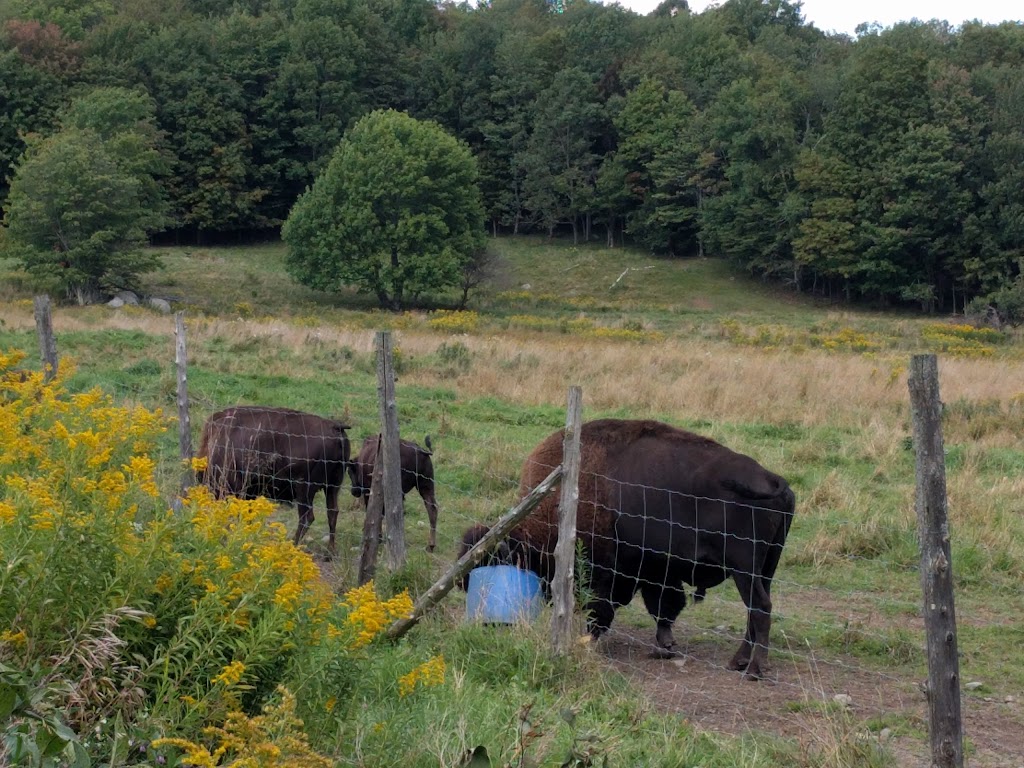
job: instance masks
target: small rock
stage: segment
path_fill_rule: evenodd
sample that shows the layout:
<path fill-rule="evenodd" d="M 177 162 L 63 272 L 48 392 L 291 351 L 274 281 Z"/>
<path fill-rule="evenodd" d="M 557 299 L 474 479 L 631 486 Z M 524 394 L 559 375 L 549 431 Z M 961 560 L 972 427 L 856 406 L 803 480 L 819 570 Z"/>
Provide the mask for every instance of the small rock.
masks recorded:
<path fill-rule="evenodd" d="M 115 296 L 116 298 L 120 298 L 125 304 L 134 306 L 139 304 L 139 299 L 137 294 L 129 290 L 124 290 L 118 292 Z"/>
<path fill-rule="evenodd" d="M 154 297 L 150 297 L 147 301 L 147 303 L 150 307 L 159 311 L 165 314 L 169 314 L 171 311 L 171 306 L 169 302 L 164 299 Z"/>
<path fill-rule="evenodd" d="M 678 658 L 674 659 L 669 662 L 680 668 L 684 667 L 688 661 L 684 658 Z"/>
<path fill-rule="evenodd" d="M 727 626 L 723 624 L 721 624 L 715 627 L 715 631 L 719 632 L 723 632 L 727 630 Z"/>
<path fill-rule="evenodd" d="M 119 297 L 115 297 L 108 301 L 106 306 L 113 308 L 122 308 L 125 304 L 124 300 Z"/>
<path fill-rule="evenodd" d="M 1016 698 L 1015 697 L 1011 695 L 1007 695 L 1004 699 L 1005 703 L 1011 703 L 1011 704 L 1016 702 Z"/>
<path fill-rule="evenodd" d="M 971 691 L 977 690 L 982 687 L 983 687 L 984 683 L 979 681 L 968 682 L 965 686 L 966 690 Z"/>
<path fill-rule="evenodd" d="M 522 290 L 529 290 L 532 288 L 531 284 L 527 283 L 526 283 L 521 286 Z"/>
<path fill-rule="evenodd" d="M 851 696 L 847 694 L 840 693 L 833 696 L 833 701 L 845 708 L 851 707 L 853 700 Z"/>
<path fill-rule="evenodd" d="M 992 697 L 985 697 L 984 696 L 983 701 L 987 702 L 991 702 L 993 701 Z"/>
<path fill-rule="evenodd" d="M 884 742 L 888 741 L 891 736 L 891 729 L 887 727 L 880 730 L 878 735 L 879 741 Z"/>

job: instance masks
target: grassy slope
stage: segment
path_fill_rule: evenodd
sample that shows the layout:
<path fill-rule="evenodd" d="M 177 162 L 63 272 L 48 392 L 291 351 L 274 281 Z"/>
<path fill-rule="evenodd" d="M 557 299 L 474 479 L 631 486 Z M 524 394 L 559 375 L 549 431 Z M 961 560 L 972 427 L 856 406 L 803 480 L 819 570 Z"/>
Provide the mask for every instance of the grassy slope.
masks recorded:
<path fill-rule="evenodd" d="M 283 276 L 281 247 L 164 250 L 166 270 L 152 279 L 153 292 L 174 297 L 189 311 L 193 431 L 212 410 L 235 402 L 280 404 L 353 419 L 357 439 L 377 429 L 371 330 L 387 326 L 394 328 L 402 367 L 398 387 L 403 436 L 434 436 L 443 515 L 437 557 L 415 552 L 408 580 L 420 586 L 449 561 L 461 530 L 471 521 L 492 519 L 512 502 L 521 459 L 540 438 L 561 426 L 566 386 L 582 383 L 586 416 L 653 416 L 706 433 L 789 477 L 797 491 L 799 517 L 780 569 L 776 601 L 790 647 L 853 654 L 866 668 L 920 674 L 922 661 L 914 623 L 919 610 L 905 370 L 908 353 L 951 345 L 926 330 L 934 321 L 829 307 L 735 275 L 719 260 L 658 261 L 635 251 L 552 245 L 541 239 L 497 240 L 498 272 L 476 301 L 480 314 L 469 334 L 450 335 L 433 329 L 425 312 L 396 317 L 378 313 L 360 296 L 323 297 L 293 285 Z M 1024 605 L 1018 586 L 1024 573 L 1024 515 L 1020 514 L 1024 396 L 1020 340 L 1007 339 L 972 354 L 970 345 L 941 356 L 952 511 L 964 677 L 983 679 L 999 694 L 1024 688 L 1024 673 L 1009 651 L 1024 640 L 1018 620 Z M 174 411 L 171 322 L 151 311 L 96 308 L 58 310 L 59 352 L 77 361 L 73 387 L 101 386 L 121 396 Z M 33 348 L 29 294 L 13 286 L 1 314 L 0 345 Z M 697 627 L 741 627 L 738 599 L 724 587 L 704 609 L 686 615 Z M 425 519 L 418 498 L 408 497 L 414 540 L 423 537 Z M 635 330 L 642 342 L 597 336 L 595 327 Z M 358 517 L 344 519 L 347 544 L 357 543 Z M 336 576 L 341 585 L 351 578 L 351 559 L 340 558 Z M 624 610 L 621 620 L 647 626 L 641 608 Z M 177 440 L 169 433 L 165 442 L 168 460 Z"/>

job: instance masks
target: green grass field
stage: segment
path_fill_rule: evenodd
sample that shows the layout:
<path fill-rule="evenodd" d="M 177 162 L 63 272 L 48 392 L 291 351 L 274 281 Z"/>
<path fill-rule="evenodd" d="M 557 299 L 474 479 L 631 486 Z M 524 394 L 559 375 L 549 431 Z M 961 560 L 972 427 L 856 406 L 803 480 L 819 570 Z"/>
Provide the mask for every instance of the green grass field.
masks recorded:
<path fill-rule="evenodd" d="M 924 678 L 914 503 L 914 472 L 905 371 L 911 353 L 939 353 L 963 679 L 984 681 L 983 693 L 998 699 L 1024 691 L 1024 673 L 1015 658 L 1023 640 L 1024 573 L 1024 345 L 1019 335 L 974 330 L 946 319 L 864 311 L 795 295 L 736 274 L 721 260 L 658 260 L 633 250 L 569 245 L 527 238 L 496 240 L 493 279 L 471 300 L 470 313 L 456 315 L 416 310 L 399 315 L 377 312 L 368 296 L 323 296 L 292 284 L 283 272 L 283 247 L 161 249 L 166 269 L 149 278 L 149 290 L 185 310 L 189 332 L 191 419 L 195 437 L 208 413 L 231 404 L 281 405 L 350 419 L 354 442 L 378 430 L 372 332 L 390 328 L 397 349 L 399 410 L 403 437 L 433 436 L 441 517 L 437 553 L 423 553 L 427 519 L 415 493 L 405 499 L 412 549 L 410 567 L 392 581 L 421 590 L 452 561 L 461 531 L 471 522 L 493 520 L 513 503 L 521 461 L 540 439 L 562 426 L 567 387 L 582 385 L 585 417 L 654 417 L 711 436 L 787 477 L 798 494 L 797 518 L 777 575 L 775 649 L 778 659 L 835 658 L 862 670 L 865 681 Z M 74 391 L 99 386 L 119 399 L 175 412 L 172 319 L 147 309 L 65 308 L 55 312 L 59 354 L 76 368 L 68 384 Z M 0 304 L 0 348 L 36 349 L 29 292 L 11 267 L 0 268 L 9 279 Z M 681 618 L 693 632 L 742 630 L 743 612 L 734 588 L 727 584 Z M 338 589 L 352 587 L 361 508 L 345 496 L 340 554 L 330 571 Z M 738 739 L 673 764 L 769 765 L 787 751 L 759 753 Z M 445 638 L 461 618 L 455 596 L 414 642 L 467 643 Z M 163 485 L 174 488 L 177 436 L 171 429 L 162 444 Z M 640 601 L 621 612 L 617 623 L 653 633 Z M 326 527 L 321 507 L 308 544 L 317 552 Z M 727 660 L 732 640 L 708 653 L 718 664 Z M 614 696 L 644 709 L 628 686 Z M 521 680 L 512 686 L 511 702 L 532 684 Z M 294 510 L 281 510 L 281 520 L 294 527 Z M 665 720 L 652 719 L 647 727 L 665 730 Z"/>

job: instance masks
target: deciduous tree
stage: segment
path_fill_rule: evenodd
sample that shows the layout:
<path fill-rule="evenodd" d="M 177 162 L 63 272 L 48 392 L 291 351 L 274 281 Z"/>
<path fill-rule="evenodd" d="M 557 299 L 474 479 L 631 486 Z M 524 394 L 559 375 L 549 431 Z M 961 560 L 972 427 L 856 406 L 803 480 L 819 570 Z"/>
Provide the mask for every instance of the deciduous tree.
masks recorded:
<path fill-rule="evenodd" d="M 289 247 L 288 268 L 295 280 L 312 287 L 333 292 L 349 284 L 376 295 L 382 307 L 398 311 L 420 295 L 459 286 L 465 269 L 470 267 L 483 242 L 483 212 L 478 185 L 476 163 L 469 149 L 434 123 L 415 119 L 390 109 L 372 112 L 357 122 L 340 143 L 326 170 L 296 203 L 283 228 L 282 235 Z"/>
<path fill-rule="evenodd" d="M 83 304 L 117 288 L 132 287 L 139 274 L 156 267 L 156 256 L 140 249 L 145 241 L 144 223 L 148 215 L 139 177 L 124 166 L 97 133 L 89 129 L 68 128 L 30 145 L 13 178 L 5 221 L 8 245 L 27 271 L 48 288 L 65 292 L 69 297 Z"/>

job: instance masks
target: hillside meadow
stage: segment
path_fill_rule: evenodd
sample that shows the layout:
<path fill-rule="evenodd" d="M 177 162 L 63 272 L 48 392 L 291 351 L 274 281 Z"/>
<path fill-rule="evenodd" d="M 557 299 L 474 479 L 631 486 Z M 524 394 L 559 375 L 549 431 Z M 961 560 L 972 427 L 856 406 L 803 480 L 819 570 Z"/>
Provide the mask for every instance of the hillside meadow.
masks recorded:
<path fill-rule="evenodd" d="M 520 238 L 495 240 L 491 274 L 464 311 L 422 309 L 395 315 L 375 311 L 368 296 L 318 294 L 292 284 L 284 274 L 282 246 L 160 250 L 166 269 L 149 277 L 148 290 L 187 312 L 192 433 L 211 412 L 231 404 L 276 404 L 347 419 L 354 442 L 378 430 L 372 335 L 389 328 L 396 346 L 398 403 L 403 438 L 432 437 L 441 511 L 437 552 L 425 553 L 426 517 L 415 493 L 406 498 L 411 561 L 405 571 L 377 578 L 380 600 L 425 589 L 453 560 L 462 530 L 473 522 L 493 520 L 514 502 L 520 464 L 535 443 L 563 425 L 567 388 L 582 386 L 585 417 L 657 418 L 708 435 L 787 477 L 798 495 L 797 517 L 776 578 L 773 658 L 840 663 L 882 699 L 888 686 L 925 677 L 913 502 L 914 478 L 906 373 L 912 353 L 939 354 L 963 679 L 984 683 L 964 696 L 971 702 L 1021 696 L 1024 677 L 1015 655 L 1024 638 L 1019 616 L 1024 608 L 1024 345 L 1019 333 L 970 327 L 959 319 L 867 311 L 810 299 L 748 278 L 716 259 L 652 259 L 642 252 Z M 395 648 L 378 642 L 351 667 L 364 671 L 346 682 L 347 708 L 323 695 L 317 712 L 297 694 L 312 749 L 343 765 L 460 765 L 466 751 L 483 744 L 497 765 L 590 765 L 607 755 L 610 765 L 887 765 L 920 751 L 925 726 L 917 717 L 837 711 L 814 680 L 778 680 L 798 689 L 822 719 L 817 737 L 708 734 L 648 701 L 627 679 L 609 673 L 599 647 L 580 646 L 567 661 L 548 658 L 544 628 L 507 634 L 463 624 L 461 595 L 454 593 L 436 614 Z M 118 407 L 175 410 L 172 318 L 147 309 L 56 308 L 57 349 L 71 372 L 60 383 L 70 394 L 102 389 Z M 743 624 L 742 603 L 727 583 L 679 618 L 682 634 L 720 636 L 688 663 L 723 665 Z M 338 558 L 323 564 L 323 500 L 307 543 L 337 601 L 352 588 L 362 509 L 345 491 Z M 0 350 L 21 350 L 37 358 L 30 293 L 22 276 L 0 260 Z M 180 476 L 175 426 L 153 438 L 154 478 L 163 499 L 171 498 Z M 412 696 L 397 695 L 396 681 L 418 662 L 444 657 L 444 679 Z M 621 611 L 615 624 L 653 637 L 653 626 L 639 603 Z M 141 755 L 107 749 L 113 764 L 148 764 Z M 894 746 L 847 736 L 888 729 Z M 294 532 L 295 510 L 275 509 L 270 515 Z M 1008 703 L 999 716 L 1024 728 L 1019 709 Z M 686 697 L 685 671 L 673 689 L 680 702 Z"/>

